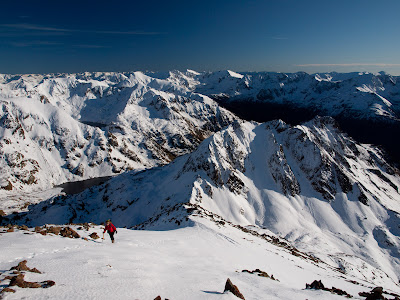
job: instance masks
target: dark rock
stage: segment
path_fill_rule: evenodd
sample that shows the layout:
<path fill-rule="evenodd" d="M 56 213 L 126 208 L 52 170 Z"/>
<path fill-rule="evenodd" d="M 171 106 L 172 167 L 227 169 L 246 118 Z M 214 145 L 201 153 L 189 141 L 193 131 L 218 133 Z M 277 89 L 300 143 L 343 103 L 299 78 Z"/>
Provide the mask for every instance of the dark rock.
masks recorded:
<path fill-rule="evenodd" d="M 252 271 L 246 270 L 242 270 L 242 272 L 246 272 L 252 274 L 256 274 L 261 277 L 264 277 L 269 278 L 275 280 L 276 280 L 272 274 L 271 277 L 268 273 L 261 270 L 257 268 L 258 269 L 256 269 Z"/>
<path fill-rule="evenodd" d="M 385 298 L 383 295 L 383 288 L 381 287 L 376 287 L 370 292 L 360 292 L 359 295 L 367 298 L 364 300 L 385 300 Z"/>
<path fill-rule="evenodd" d="M 306 284 L 306 289 L 320 289 L 324 290 L 325 288 L 325 287 L 321 281 L 322 280 L 316 281 L 318 280 L 314 280 L 311 284 Z"/>
<path fill-rule="evenodd" d="M 83 225 L 83 226 L 86 231 L 89 230 L 90 226 L 86 221 Z"/>
<path fill-rule="evenodd" d="M 55 282 L 51 280 L 48 280 L 40 283 L 42 288 L 48 288 L 55 285 Z"/>
<path fill-rule="evenodd" d="M 326 288 L 321 281 L 322 280 L 315 280 L 310 284 L 306 284 L 306 289 L 310 289 L 323 290 L 328 291 L 335 294 L 340 295 L 346 296 L 348 298 L 352 298 L 353 296 L 342 290 L 334 287 L 330 288 Z"/>
<path fill-rule="evenodd" d="M 25 264 L 27 264 L 27 260 L 24 260 L 19 263 L 18 264 L 18 265 L 11 268 L 10 270 L 25 271 L 30 271 L 30 268 Z"/>
<path fill-rule="evenodd" d="M 59 235 L 61 230 L 63 229 L 61 227 L 57 227 L 51 226 L 51 227 L 47 229 L 47 233 L 51 233 L 57 235 Z"/>
<path fill-rule="evenodd" d="M 233 284 L 229 278 L 228 278 L 226 282 L 224 292 L 226 291 L 230 291 L 231 292 L 236 296 L 239 298 L 244 300 L 245 299 L 244 297 L 239 290 L 237 286 Z"/>
<path fill-rule="evenodd" d="M 157 296 L 154 300 L 162 300 L 161 296 Z"/>
<path fill-rule="evenodd" d="M 11 268 L 10 270 L 14 270 L 18 271 L 18 274 L 21 271 L 27 271 L 41 274 L 41 273 L 38 269 L 34 268 L 32 268 L 32 269 L 27 266 L 27 260 L 22 260 L 18 265 Z"/>
<path fill-rule="evenodd" d="M 37 268 L 33 268 L 29 270 L 31 271 L 30 272 L 38 273 L 41 274 L 41 273 Z"/>
<path fill-rule="evenodd" d="M 2 189 L 7 190 L 9 191 L 13 189 L 13 186 L 9 180 L 8 183 L 6 186 L 2 187 Z"/>
<path fill-rule="evenodd" d="M 24 274 L 20 274 L 18 275 L 13 277 L 10 281 L 9 287 L 10 286 L 17 286 L 23 288 L 40 288 L 41 286 L 41 284 L 36 282 L 28 282 L 24 280 Z"/>
<path fill-rule="evenodd" d="M 29 230 L 29 229 L 26 225 L 22 225 L 17 227 L 19 228 L 17 229 L 24 230 Z"/>
<path fill-rule="evenodd" d="M 93 232 L 93 233 L 89 235 L 92 239 L 99 239 L 100 238 L 96 232 Z"/>
<path fill-rule="evenodd" d="M 6 287 L 2 289 L 0 293 L 7 292 L 15 293 L 16 291 L 13 289 Z"/>
<path fill-rule="evenodd" d="M 60 235 L 64 237 L 75 238 L 80 238 L 80 235 L 75 231 L 69 227 L 67 227 L 63 228 L 60 232 Z"/>

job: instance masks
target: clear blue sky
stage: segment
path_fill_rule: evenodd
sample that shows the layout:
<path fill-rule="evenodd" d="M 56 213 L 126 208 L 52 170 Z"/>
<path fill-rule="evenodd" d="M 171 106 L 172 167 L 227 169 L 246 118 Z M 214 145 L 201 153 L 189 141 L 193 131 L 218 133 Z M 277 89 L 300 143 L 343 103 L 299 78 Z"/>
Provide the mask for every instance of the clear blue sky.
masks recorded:
<path fill-rule="evenodd" d="M 273 71 L 286 72 L 305 71 L 309 73 L 331 71 L 345 72 L 354 71 L 384 71 L 396 75 L 400 75 L 400 0 L 286 0 L 246 1 L 242 0 L 210 1 L 150 1 L 91 1 L 87 0 L 45 1 L 20 0 L 16 1 L 3 1 L 0 6 L 0 73 L 32 73 L 55 72 L 162 70 L 191 68 L 198 71 L 229 69 L 240 71 Z"/>

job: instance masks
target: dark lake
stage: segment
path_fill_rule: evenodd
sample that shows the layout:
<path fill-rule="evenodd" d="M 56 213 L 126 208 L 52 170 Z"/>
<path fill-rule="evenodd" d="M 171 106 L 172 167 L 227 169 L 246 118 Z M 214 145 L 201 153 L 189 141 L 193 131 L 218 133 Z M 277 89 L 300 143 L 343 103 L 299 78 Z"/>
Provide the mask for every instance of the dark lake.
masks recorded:
<path fill-rule="evenodd" d="M 63 192 L 67 193 L 68 194 L 76 194 L 81 192 L 88 188 L 92 187 L 93 186 L 99 185 L 107 181 L 113 177 L 111 176 L 107 176 L 105 177 L 101 177 L 93 178 L 85 180 L 72 182 L 63 183 L 63 184 L 56 186 L 63 188 Z"/>

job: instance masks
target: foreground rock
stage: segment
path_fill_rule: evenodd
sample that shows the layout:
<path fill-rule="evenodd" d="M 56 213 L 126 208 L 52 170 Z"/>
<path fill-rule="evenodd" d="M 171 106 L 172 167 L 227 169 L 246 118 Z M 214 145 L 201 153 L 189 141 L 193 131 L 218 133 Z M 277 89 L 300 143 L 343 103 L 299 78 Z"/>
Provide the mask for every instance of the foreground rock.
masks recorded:
<path fill-rule="evenodd" d="M 18 265 L 13 267 L 9 270 L 12 274 L 4 277 L 1 281 L 10 280 L 8 287 L 3 285 L 3 289 L 0 292 L 0 297 L 4 293 L 9 292 L 14 293 L 16 292 L 12 287 L 16 286 L 22 288 L 48 288 L 55 285 L 55 282 L 51 280 L 48 280 L 40 282 L 33 282 L 25 281 L 25 272 L 31 272 L 41 274 L 39 270 L 35 268 L 29 268 L 27 265 L 27 259 L 22 261 L 18 263 Z"/>
<path fill-rule="evenodd" d="M 384 292 L 382 287 L 376 287 L 369 292 L 360 292 L 359 295 L 367 298 L 364 300 L 398 300 L 400 299 L 398 295 L 394 294 L 390 294 L 395 297 L 393 298 L 385 298 L 383 294 Z"/>
<path fill-rule="evenodd" d="M 63 228 L 60 232 L 60 235 L 64 237 L 73 238 L 80 238 L 80 235 L 75 231 L 69 227 L 67 227 Z"/>
<path fill-rule="evenodd" d="M 224 292 L 228 291 L 231 292 L 237 297 L 241 299 L 245 300 L 244 296 L 242 294 L 239 290 L 237 286 L 233 284 L 229 278 L 228 278 L 226 282 Z"/>
<path fill-rule="evenodd" d="M 252 271 L 246 270 L 242 270 L 242 272 L 253 274 L 257 274 L 258 276 L 263 277 L 269 278 L 276 281 L 280 281 L 279 280 L 275 278 L 272 274 L 270 275 L 266 272 L 263 271 L 259 269 L 256 269 Z"/>
<path fill-rule="evenodd" d="M 321 280 L 315 280 L 310 284 L 306 284 L 306 289 L 324 290 L 327 291 L 331 292 L 331 293 L 340 295 L 345 296 L 348 298 L 352 298 L 353 296 L 342 290 L 334 287 L 330 288 L 326 288 L 322 282 Z"/>
<path fill-rule="evenodd" d="M 23 271 L 27 271 L 41 274 L 41 273 L 38 269 L 34 268 L 30 268 L 25 264 L 27 264 L 27 260 L 22 260 L 18 265 L 11 268 L 10 270 Z"/>

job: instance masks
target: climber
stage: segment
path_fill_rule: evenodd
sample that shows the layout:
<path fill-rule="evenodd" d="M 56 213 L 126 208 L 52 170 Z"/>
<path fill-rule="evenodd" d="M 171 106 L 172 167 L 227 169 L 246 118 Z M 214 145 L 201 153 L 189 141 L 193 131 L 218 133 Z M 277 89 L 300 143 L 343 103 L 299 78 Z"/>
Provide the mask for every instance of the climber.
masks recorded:
<path fill-rule="evenodd" d="M 114 243 L 114 233 L 117 233 L 117 231 L 116 227 L 112 224 L 110 219 L 109 218 L 106 222 L 106 225 L 104 229 L 103 236 L 103 240 L 104 238 L 104 233 L 107 231 L 110 236 L 112 243 Z"/>

